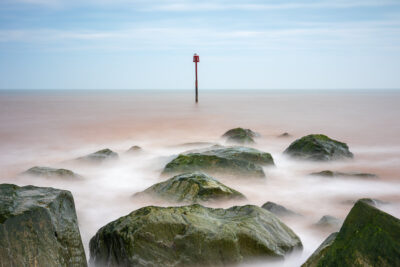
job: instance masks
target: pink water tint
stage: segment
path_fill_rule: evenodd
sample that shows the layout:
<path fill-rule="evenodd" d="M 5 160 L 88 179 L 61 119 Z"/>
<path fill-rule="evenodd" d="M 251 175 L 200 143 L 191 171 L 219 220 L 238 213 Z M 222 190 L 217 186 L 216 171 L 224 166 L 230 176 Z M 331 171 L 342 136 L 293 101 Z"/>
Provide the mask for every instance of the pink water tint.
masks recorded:
<path fill-rule="evenodd" d="M 303 214 L 302 220 L 285 220 L 302 239 L 305 248 L 302 256 L 286 262 L 284 266 L 297 266 L 307 258 L 329 232 L 314 231 L 312 226 L 322 215 L 330 214 L 344 219 L 352 205 L 342 203 L 362 197 L 378 198 L 391 203 L 381 208 L 396 216 L 400 217 L 400 125 L 397 121 L 400 116 L 400 93 L 393 91 L 201 91 L 198 105 L 194 104 L 193 91 L 0 91 L 0 182 L 49 186 L 70 190 L 74 195 L 83 241 L 86 248 L 90 239 L 101 226 L 140 207 L 151 204 L 168 205 L 159 201 L 134 201 L 130 196 L 165 178 L 160 177 L 160 172 L 170 157 L 193 147 L 178 146 L 183 143 L 200 141 L 225 144 L 220 137 L 228 129 L 240 126 L 249 128 L 261 134 L 253 147 L 272 153 L 277 168 L 266 168 L 267 179 L 261 180 L 234 179 L 224 176 L 216 177 L 224 183 L 245 194 L 248 198 L 247 202 L 210 204 L 215 207 L 228 207 L 235 204 L 250 204 L 261 205 L 267 201 L 274 201 Z M 347 143 L 355 156 L 354 160 L 329 163 L 298 162 L 281 155 L 285 148 L 294 140 L 309 133 L 321 133 Z M 35 165 L 69 168 L 85 177 L 83 181 L 75 182 L 27 177 L 18 177 L 19 173 Z M 91 167 L 70 164 L 66 161 L 107 147 L 119 153 L 121 159 L 114 163 Z M 310 177 L 309 173 L 326 169 L 376 173 L 380 178 L 375 180 L 351 179 L 329 179 Z M 123 153 L 133 145 L 141 145 L 144 150 L 142 154 L 130 156 Z M 291 138 L 277 138 L 282 132 L 290 132 Z"/>

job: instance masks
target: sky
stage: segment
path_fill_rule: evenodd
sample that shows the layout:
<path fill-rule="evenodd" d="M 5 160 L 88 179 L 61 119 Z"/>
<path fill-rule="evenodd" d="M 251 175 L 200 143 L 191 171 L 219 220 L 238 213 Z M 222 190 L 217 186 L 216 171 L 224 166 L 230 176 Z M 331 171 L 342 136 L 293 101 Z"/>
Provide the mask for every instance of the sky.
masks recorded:
<path fill-rule="evenodd" d="M 194 85 L 194 65 L 192 58 L 195 52 L 200 55 L 199 72 L 199 89 L 400 89 L 400 0 L 332 0 L 328 1 L 290 0 L 118 0 L 0 0 L 0 89 L 192 89 Z"/>

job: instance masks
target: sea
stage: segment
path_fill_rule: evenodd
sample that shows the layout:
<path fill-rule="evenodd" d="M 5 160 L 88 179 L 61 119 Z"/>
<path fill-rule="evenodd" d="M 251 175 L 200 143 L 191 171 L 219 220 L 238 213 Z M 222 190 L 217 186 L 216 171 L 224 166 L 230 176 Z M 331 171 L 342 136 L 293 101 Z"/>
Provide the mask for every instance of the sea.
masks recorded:
<path fill-rule="evenodd" d="M 52 187 L 71 191 L 74 198 L 82 239 L 89 259 L 89 241 L 102 226 L 141 207 L 149 205 L 168 206 L 173 204 L 153 199 L 143 200 L 136 199 L 131 196 L 166 178 L 161 173 L 166 163 L 181 152 L 214 144 L 228 145 L 221 136 L 229 129 L 237 127 L 248 128 L 260 134 L 255 144 L 249 146 L 272 154 L 276 167 L 265 167 L 266 179 L 235 178 L 222 176 L 216 178 L 228 186 L 240 191 L 248 198 L 244 201 L 212 203 L 208 206 L 225 208 L 236 205 L 250 204 L 260 206 L 268 201 L 277 203 L 301 215 L 282 219 L 301 239 L 304 247 L 302 253 L 289 255 L 285 261 L 270 263 L 270 266 L 300 266 L 329 234 L 337 229 L 315 227 L 315 223 L 326 214 L 344 220 L 356 199 L 367 197 L 381 200 L 383 204 L 379 208 L 400 218 L 400 90 L 371 90 L 200 90 L 199 103 L 194 103 L 194 90 L 0 90 L 0 183 Z M 324 134 L 334 139 L 347 143 L 355 159 L 322 163 L 298 161 L 287 157 L 282 153 L 293 141 L 307 134 Z M 27 177 L 19 174 L 34 166 L 44 166 L 70 169 L 84 178 L 79 180 Z M 119 154 L 119 160 L 91 166 L 74 163 L 73 159 L 105 148 L 109 148 Z M 327 178 L 308 175 L 323 170 L 372 173 L 379 177 L 374 179 L 341 177 Z M 134 145 L 142 146 L 142 151 L 132 154 L 125 152 Z M 242 266 L 265 266 L 266 262 L 250 262 Z M 289 137 L 279 137 L 287 131 Z"/>

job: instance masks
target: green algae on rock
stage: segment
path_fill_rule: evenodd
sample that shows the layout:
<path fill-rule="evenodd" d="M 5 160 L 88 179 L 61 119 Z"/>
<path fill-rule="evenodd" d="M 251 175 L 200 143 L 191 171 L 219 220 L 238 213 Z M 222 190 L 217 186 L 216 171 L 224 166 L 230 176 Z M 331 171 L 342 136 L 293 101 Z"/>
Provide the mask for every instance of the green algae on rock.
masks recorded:
<path fill-rule="evenodd" d="M 272 213 L 278 216 L 298 216 L 300 215 L 288 209 L 281 205 L 277 204 L 273 202 L 267 202 L 262 205 L 262 208 L 267 210 Z"/>
<path fill-rule="evenodd" d="M 77 158 L 78 161 L 93 163 L 99 163 L 108 160 L 118 159 L 118 154 L 107 148 L 106 149 L 100 150 L 98 151 L 82 157 Z"/>
<path fill-rule="evenodd" d="M 322 266 L 326 267 L 341 266 L 378 266 L 383 267 L 396 266 L 400 266 L 400 220 L 368 204 L 369 203 L 361 198 L 353 207 L 347 216 L 339 232 L 333 241 L 329 241 L 329 245 L 324 249 L 320 250 L 319 253 L 315 253 L 301 266 L 306 267 Z"/>
<path fill-rule="evenodd" d="M 52 178 L 54 177 L 59 178 L 81 178 L 81 176 L 69 170 L 65 169 L 59 169 L 47 167 L 37 166 L 35 166 L 22 173 L 22 175 L 39 176 L 37 177 Z"/>
<path fill-rule="evenodd" d="M 160 207 L 150 206 L 139 209 L 102 227 L 90 241 L 90 263 L 99 266 L 191 266 L 218 266 L 238 263 L 253 259 L 283 259 L 285 255 L 303 247 L 299 237 L 273 214 L 259 207 L 249 205 L 245 206 L 237 206 L 227 209 L 214 209 L 195 204 L 190 206 L 174 207 Z"/>
<path fill-rule="evenodd" d="M 338 232 L 334 232 L 329 235 L 317 249 L 317 250 L 313 252 L 313 254 L 308 258 L 307 263 L 303 264 L 302 267 L 307 266 L 317 266 L 313 264 L 315 264 L 319 262 L 323 257 L 327 250 L 329 250 L 330 247 L 333 243 L 338 234 Z M 311 265 L 306 265 L 309 264 Z"/>
<path fill-rule="evenodd" d="M 245 199 L 244 195 L 237 191 L 224 185 L 211 176 L 198 172 L 188 173 L 175 176 L 163 182 L 158 183 L 135 195 L 150 195 L 172 201 L 195 203 L 201 201 L 217 200 L 240 199 Z"/>
<path fill-rule="evenodd" d="M 28 186 L 21 187 L 10 184 L 0 184 L 0 266 L 87 266 L 85 254 L 78 226 L 73 197 L 69 191 L 62 190 L 51 188 Z"/>
<path fill-rule="evenodd" d="M 238 146 L 234 147 L 213 146 L 209 148 L 189 151 L 179 155 L 165 166 L 163 173 L 178 173 L 201 171 L 211 173 L 225 173 L 242 176 L 265 177 L 265 174 L 261 166 L 275 165 L 271 154 L 251 148 Z"/>
<path fill-rule="evenodd" d="M 378 176 L 374 174 L 368 173 L 350 172 L 342 172 L 327 170 L 323 170 L 325 171 L 316 172 L 309 174 L 313 176 L 331 177 L 329 178 L 336 177 L 340 177 L 359 178 L 378 178 Z"/>
<path fill-rule="evenodd" d="M 305 160 L 324 161 L 336 160 L 340 159 L 349 158 L 353 158 L 353 154 L 349 150 L 347 144 L 334 140 L 330 138 L 325 135 L 319 134 L 311 134 L 313 135 L 308 135 L 294 141 L 283 153 L 292 157 Z"/>
<path fill-rule="evenodd" d="M 225 133 L 224 133 L 222 137 L 226 137 L 228 142 L 233 142 L 243 144 L 249 143 L 248 144 L 254 143 L 254 139 L 253 138 L 258 136 L 260 135 L 256 133 L 249 129 L 239 128 L 236 128 L 229 130 Z"/>

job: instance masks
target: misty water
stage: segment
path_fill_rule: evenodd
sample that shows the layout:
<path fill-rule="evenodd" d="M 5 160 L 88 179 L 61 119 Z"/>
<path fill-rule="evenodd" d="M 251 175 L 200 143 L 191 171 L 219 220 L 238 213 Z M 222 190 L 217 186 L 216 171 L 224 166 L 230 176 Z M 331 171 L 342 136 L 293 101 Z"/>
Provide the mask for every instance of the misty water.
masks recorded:
<path fill-rule="evenodd" d="M 213 207 L 227 207 L 246 204 L 261 205 L 270 200 L 303 215 L 299 217 L 282 219 L 302 240 L 304 247 L 302 255 L 294 254 L 275 266 L 299 266 L 334 229 L 319 229 L 313 225 L 324 215 L 332 215 L 344 219 L 352 206 L 351 201 L 363 197 L 375 198 L 387 202 L 379 208 L 395 216 L 400 217 L 400 93 L 393 91 L 378 90 L 364 91 L 309 91 L 305 90 L 287 91 L 203 91 L 200 95 L 200 103 L 195 105 L 193 91 L 0 91 L 0 182 L 51 187 L 69 190 L 73 193 L 83 242 L 89 259 L 88 242 L 100 227 L 138 208 L 149 205 L 172 205 L 155 200 L 133 199 L 133 194 L 165 179 L 160 174 L 166 163 L 178 153 L 205 145 L 185 143 L 205 142 L 225 144 L 221 136 L 227 130 L 238 126 L 252 129 L 261 134 L 252 147 L 271 153 L 277 167 L 265 168 L 266 179 L 233 178 L 225 176 L 215 177 L 223 183 L 243 193 L 248 198 L 244 201 L 207 204 Z M 291 142 L 300 137 L 312 133 L 322 133 L 348 144 L 355 157 L 351 160 L 327 163 L 301 162 L 287 158 L 282 153 Z M 76 181 L 20 176 L 20 173 L 33 166 L 65 167 L 83 176 L 81 180 Z M 103 149 L 108 148 L 120 154 L 119 160 L 91 166 L 74 163 L 69 160 Z M 377 174 L 379 179 L 324 178 L 308 175 L 309 173 L 325 170 L 364 172 Z M 133 145 L 140 145 L 144 150 L 133 155 L 125 153 Z M 277 137 L 285 131 L 292 135 L 286 139 Z"/>

